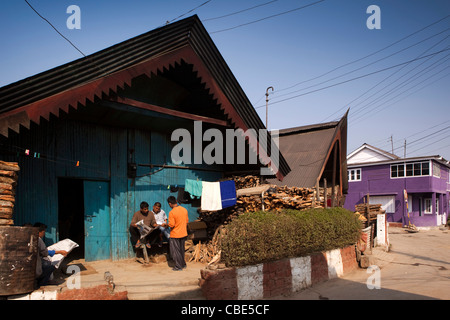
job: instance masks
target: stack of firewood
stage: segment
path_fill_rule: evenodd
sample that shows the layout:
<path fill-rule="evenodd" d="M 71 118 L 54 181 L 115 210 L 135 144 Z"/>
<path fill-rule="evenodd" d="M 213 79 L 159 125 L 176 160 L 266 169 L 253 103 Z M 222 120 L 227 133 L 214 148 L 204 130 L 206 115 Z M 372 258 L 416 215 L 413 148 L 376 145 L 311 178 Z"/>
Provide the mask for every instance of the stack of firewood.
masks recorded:
<path fill-rule="evenodd" d="M 245 176 L 233 176 L 233 178 L 235 182 L 236 189 L 241 189 L 259 186 L 261 184 L 260 177 L 252 175 L 249 175 Z"/>
<path fill-rule="evenodd" d="M 272 186 L 269 190 L 262 195 L 251 195 L 238 197 L 237 201 L 236 210 L 241 209 L 242 212 L 254 212 L 263 209 L 262 203 L 264 202 L 264 210 L 275 211 L 280 211 L 286 209 L 292 209 L 299 210 L 317 207 L 323 207 L 323 197 L 322 195 L 323 191 L 322 189 L 318 199 L 317 199 L 314 204 L 315 190 L 306 188 L 291 187 L 285 187 Z"/>
<path fill-rule="evenodd" d="M 225 231 L 224 226 L 241 214 L 248 212 L 254 212 L 262 210 L 264 205 L 264 210 L 269 211 L 280 211 L 284 209 L 294 209 L 299 210 L 311 208 L 319 208 L 324 206 L 324 189 L 319 187 L 319 195 L 316 194 L 316 189 L 270 185 L 264 188 L 259 177 L 250 175 L 242 177 L 233 177 L 235 181 L 237 190 L 257 187 L 266 191 L 259 193 L 245 192 L 237 196 L 237 201 L 235 206 L 226 208 L 219 211 L 203 211 L 199 208 L 199 220 L 206 223 L 208 237 L 206 242 L 198 242 L 196 245 L 192 242 L 187 245 L 186 251 L 189 261 L 204 262 L 208 263 L 212 267 L 216 267 L 220 262 L 220 240 Z M 327 192 L 330 196 L 331 191 Z"/>
<path fill-rule="evenodd" d="M 270 185 L 263 194 L 259 194 L 241 195 L 237 197 L 236 205 L 219 211 L 203 211 L 199 210 L 199 220 L 205 222 L 207 226 L 208 239 L 212 239 L 216 229 L 220 226 L 227 224 L 240 214 L 263 210 L 263 201 L 265 211 L 280 211 L 286 209 L 293 209 L 298 210 L 322 207 L 324 206 L 324 199 L 323 188 L 319 188 L 319 196 L 316 195 L 316 189 Z M 259 178 L 254 176 L 247 176 L 243 177 L 234 177 L 236 184 L 236 189 L 243 189 L 261 186 Z M 245 188 L 240 188 L 237 186 L 245 186 Z"/>
<path fill-rule="evenodd" d="M 203 243 L 200 241 L 196 244 L 191 240 L 187 240 L 185 247 L 187 259 L 189 262 L 193 261 L 195 262 L 208 263 L 209 265 L 220 262 L 221 253 L 220 246 L 224 231 L 223 227 L 217 228 L 211 241 L 208 241 Z"/>
<path fill-rule="evenodd" d="M 360 214 L 364 216 L 368 221 L 368 223 L 369 223 L 377 219 L 377 215 L 380 214 L 384 214 L 385 210 L 382 209 L 382 205 L 380 204 L 359 204 L 355 205 L 355 211 Z"/>
<path fill-rule="evenodd" d="M 17 163 L 8 162 L 0 161 L 0 226 L 13 225 L 13 213 L 15 201 L 15 191 L 17 183 L 19 167 Z"/>
<path fill-rule="evenodd" d="M 291 209 L 300 210 L 318 207 L 323 207 L 324 203 L 323 193 L 323 189 L 320 189 L 319 192 L 320 193 L 318 199 L 315 195 L 315 189 L 292 187 L 288 187 L 277 187 L 270 189 L 266 196 L 264 194 L 264 206 L 265 210 L 273 210 L 280 211 L 284 209 Z"/>

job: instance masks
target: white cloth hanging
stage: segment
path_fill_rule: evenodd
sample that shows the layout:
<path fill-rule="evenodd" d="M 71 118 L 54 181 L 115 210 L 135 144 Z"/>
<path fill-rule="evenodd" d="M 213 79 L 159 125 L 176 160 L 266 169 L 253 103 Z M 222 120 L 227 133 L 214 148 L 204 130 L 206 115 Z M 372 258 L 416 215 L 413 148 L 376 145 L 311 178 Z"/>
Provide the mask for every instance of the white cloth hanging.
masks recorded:
<path fill-rule="evenodd" d="M 220 182 L 207 182 L 203 181 L 202 185 L 201 208 L 202 210 L 211 211 L 216 211 L 222 209 L 222 203 L 220 187 Z"/>

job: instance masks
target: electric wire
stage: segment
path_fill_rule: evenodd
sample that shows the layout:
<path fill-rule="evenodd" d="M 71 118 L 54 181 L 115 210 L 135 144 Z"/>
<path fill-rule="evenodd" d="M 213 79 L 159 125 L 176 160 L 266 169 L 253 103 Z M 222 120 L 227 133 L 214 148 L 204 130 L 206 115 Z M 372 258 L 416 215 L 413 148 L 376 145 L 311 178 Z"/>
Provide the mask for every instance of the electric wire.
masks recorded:
<path fill-rule="evenodd" d="M 364 100 L 355 105 L 353 108 L 360 105 L 364 102 L 371 98 L 382 91 L 395 83 L 406 76 L 413 71 L 426 63 L 436 57 L 432 56 L 425 60 L 408 71 L 404 74 L 399 76 L 399 77 L 382 88 Z M 419 74 L 428 69 L 437 63 L 446 58 L 450 54 L 448 54 L 437 61 L 436 61 L 415 74 L 411 76 L 406 80 L 401 83 L 402 84 L 411 79 L 415 77 Z M 378 83 L 377 86 L 383 82 L 409 65 L 407 64 L 394 73 L 389 76 Z M 386 93 L 384 93 L 382 97 L 384 97 L 398 87 L 399 85 L 391 89 Z M 356 111 L 355 114 L 360 112 L 366 108 L 367 104 Z M 373 101 L 379 100 L 381 98 L 379 97 Z M 449 48 L 450 46 L 445 47 Z M 426 73 L 430 71 L 426 71 Z"/>
<path fill-rule="evenodd" d="M 450 17 L 450 15 L 449 15 L 437 20 L 430 24 L 404 37 L 374 52 L 363 57 L 336 67 L 333 69 L 318 76 L 299 82 L 291 86 L 281 89 L 277 90 L 277 92 L 285 91 L 304 83 L 321 78 L 322 77 L 347 66 L 363 60 L 374 55 L 387 49 L 407 39 L 414 35 L 419 33 L 428 28 L 439 23 L 444 20 Z"/>
<path fill-rule="evenodd" d="M 300 94 L 287 98 L 280 100 L 274 101 L 270 104 L 272 105 L 287 101 L 303 96 L 324 90 L 340 85 L 357 80 L 376 74 L 410 63 L 416 61 L 435 55 L 442 53 L 446 51 L 450 50 L 450 48 L 446 48 L 448 49 L 443 49 L 421 57 L 409 60 L 405 62 L 401 63 L 388 67 L 375 71 L 349 79 L 336 83 L 320 88 L 313 90 Z M 255 109 L 265 107 L 265 105 L 260 105 L 262 106 L 255 107 Z"/>
<path fill-rule="evenodd" d="M 400 95 L 408 91 L 417 86 L 416 85 L 398 94 L 392 98 L 388 97 L 394 93 L 395 93 L 395 90 L 398 90 L 406 86 L 440 66 L 449 60 L 448 57 L 442 64 L 438 64 L 433 67 L 432 66 L 437 63 L 441 60 L 449 56 L 449 54 L 437 61 L 431 65 L 421 70 L 402 82 L 391 88 L 391 89 L 365 105 L 353 113 L 352 117 L 360 118 L 364 116 L 373 112 L 377 108 L 372 108 L 362 113 L 361 112 L 381 100 L 389 98 L 389 100 L 382 103 L 384 104 L 388 103 L 393 100 Z M 446 69 L 448 66 L 438 71 L 440 72 L 435 73 L 430 77 L 425 80 L 427 80 L 437 75 Z M 382 90 L 386 89 L 389 85 L 383 88 Z M 423 83 L 425 81 L 421 81 L 419 84 Z M 378 94 L 381 90 L 377 92 Z"/>
<path fill-rule="evenodd" d="M 83 56 L 86 57 L 86 55 L 74 44 L 57 29 L 53 24 L 39 13 L 27 0 L 24 0 L 28 5 L 38 16 L 49 24 L 60 36 L 64 39 Z"/>
<path fill-rule="evenodd" d="M 450 121 L 450 119 L 447 120 L 438 124 L 434 124 L 434 125 L 418 132 L 416 132 L 402 139 L 404 139 L 405 140 L 417 135 L 418 135 L 432 129 L 434 129 L 445 124 L 448 124 Z M 389 136 L 388 140 L 384 139 L 376 141 L 372 143 L 369 144 L 371 145 L 376 145 L 379 143 L 387 141 L 390 141 Z M 383 144 L 378 148 L 383 149 L 386 147 L 391 144 L 391 142 Z"/>
<path fill-rule="evenodd" d="M 398 73 L 405 68 L 407 68 L 409 64 L 403 65 L 400 69 L 393 72 L 388 76 L 383 79 L 366 91 L 360 95 L 358 97 L 347 103 L 330 115 L 322 120 L 322 122 L 323 122 L 345 109 L 348 109 L 353 103 L 361 98 L 368 93 L 373 90 L 381 84 Z M 416 57 L 419 57 L 423 55 L 435 47 L 440 44 L 448 38 L 448 36 L 446 36 L 446 37 L 440 40 L 436 43 L 424 51 L 419 55 Z M 370 96 L 364 100 L 351 107 L 352 109 L 353 110 L 362 103 L 366 101 L 368 99 L 374 96 L 376 93 Z M 418 65 L 420 66 L 421 65 L 426 62 L 426 61 Z M 376 92 L 378 93 L 382 90 L 380 90 Z M 414 67 L 414 69 L 418 67 L 419 66 Z M 391 83 L 393 83 L 398 80 L 398 79 L 393 82 Z M 410 69 L 410 71 L 408 73 L 412 71 Z"/>
<path fill-rule="evenodd" d="M 188 14 L 205 5 L 212 1 L 213 0 L 208 0 L 206 1 L 194 8 L 186 12 L 171 20 L 166 22 L 166 24 L 169 24 L 179 19 Z"/>
<path fill-rule="evenodd" d="M 276 14 L 268 16 L 255 20 L 245 23 L 241 24 L 231 27 L 223 29 L 210 32 L 210 34 L 214 34 L 232 30 L 245 26 L 260 22 L 269 19 L 283 15 L 297 11 L 316 5 L 322 2 L 327 1 L 325 0 L 320 0 L 315 2 L 296 8 Z"/>
<path fill-rule="evenodd" d="M 310 89 L 329 82 L 343 77 L 350 74 L 368 67 L 379 62 L 389 58 L 404 51 L 409 49 L 430 39 L 450 30 L 450 28 L 448 28 L 427 38 L 413 44 L 407 47 L 393 53 L 389 55 L 379 59 L 375 61 L 345 73 L 334 77 L 316 84 L 289 92 L 281 95 L 277 95 L 277 97 L 281 97 L 290 95 L 294 93 Z"/>
<path fill-rule="evenodd" d="M 203 23 L 204 22 L 221 19 L 224 18 L 242 13 L 248 11 L 255 9 L 259 7 L 265 6 L 272 3 L 279 1 L 280 0 L 271 0 L 273 1 L 266 2 L 262 4 L 257 5 L 244 9 L 234 12 L 224 15 L 216 17 L 211 18 L 203 19 Z"/>
<path fill-rule="evenodd" d="M 400 95 L 408 91 L 413 89 L 424 82 L 436 76 L 450 67 L 450 66 L 448 66 L 433 74 L 424 80 L 411 87 L 404 91 L 400 93 L 391 99 L 392 100 L 396 98 Z M 356 121 L 367 118 L 367 116 L 375 111 L 379 108 L 386 104 L 388 102 L 383 102 L 383 103 L 374 108 L 373 108 L 364 114 L 360 115 L 353 119 L 353 121 Z M 415 94 L 429 85 L 427 85 L 417 90 L 406 97 L 403 98 L 399 100 L 384 107 L 382 110 L 387 108 L 400 101 L 410 96 L 411 95 Z"/>

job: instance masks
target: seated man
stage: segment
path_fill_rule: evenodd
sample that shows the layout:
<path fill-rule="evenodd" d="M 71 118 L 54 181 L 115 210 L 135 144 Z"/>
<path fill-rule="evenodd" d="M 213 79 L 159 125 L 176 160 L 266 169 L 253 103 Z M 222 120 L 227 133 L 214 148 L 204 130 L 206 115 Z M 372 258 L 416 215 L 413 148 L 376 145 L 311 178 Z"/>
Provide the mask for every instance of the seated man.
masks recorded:
<path fill-rule="evenodd" d="M 159 233 L 159 228 L 151 232 L 143 239 L 141 239 L 141 235 L 137 223 L 142 220 L 145 225 L 156 229 L 157 225 L 153 212 L 149 211 L 149 207 L 148 203 L 144 201 L 140 205 L 140 210 L 135 213 L 131 221 L 129 231 L 130 231 L 131 241 L 135 244 L 135 248 L 139 248 L 141 245 L 141 240 L 144 242 L 147 248 L 151 248 L 151 243 L 155 241 L 155 240 L 158 235 L 157 230 Z"/>
<path fill-rule="evenodd" d="M 60 251 L 48 250 L 43 240 L 46 231 L 47 225 L 38 222 L 33 225 L 38 228 L 38 233 L 39 237 L 38 242 L 38 255 L 36 267 L 36 276 L 38 287 L 47 285 L 52 274 L 56 268 L 51 262 L 49 258 L 56 254 L 61 254 L 65 257 L 68 253 L 62 250 Z"/>
<path fill-rule="evenodd" d="M 167 224 L 167 217 L 165 211 L 161 209 L 161 203 L 159 202 L 155 202 L 154 206 L 152 211 L 155 217 L 159 230 L 161 231 L 159 237 L 159 241 L 158 246 L 161 247 L 162 245 L 163 236 L 168 242 L 170 237 L 170 232 L 169 228 Z"/>

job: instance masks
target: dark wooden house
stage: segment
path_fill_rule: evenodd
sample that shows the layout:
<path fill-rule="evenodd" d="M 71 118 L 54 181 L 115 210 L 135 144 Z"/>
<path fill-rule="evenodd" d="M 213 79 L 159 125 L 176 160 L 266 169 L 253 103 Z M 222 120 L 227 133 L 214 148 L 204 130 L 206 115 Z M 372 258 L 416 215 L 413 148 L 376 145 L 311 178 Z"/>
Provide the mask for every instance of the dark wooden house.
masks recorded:
<path fill-rule="evenodd" d="M 162 202 L 164 211 L 169 212 L 166 200 L 169 195 L 176 195 L 170 186 L 183 186 L 186 179 L 216 181 L 230 174 L 258 169 L 263 164 L 174 164 L 170 157 L 175 143 L 170 136 L 176 128 L 184 128 L 192 132 L 195 121 L 202 121 L 203 129 L 265 129 L 262 122 L 197 16 L 193 16 L 151 31 L 88 56 L 0 88 L 0 160 L 19 162 L 20 169 L 14 216 L 15 226 L 40 221 L 48 226 L 46 237 L 51 243 L 68 237 L 80 244 L 85 260 L 118 259 L 129 258 L 132 254 L 128 230 L 129 224 L 141 201 L 146 201 L 151 205 L 157 201 Z M 281 154 L 276 177 L 281 180 L 291 170 Z M 186 204 L 191 221 L 198 217 L 196 206 Z M 258 151 L 256 143 L 249 140 L 249 152 Z M 267 142 L 266 154 L 271 154 L 271 144 Z"/>
<path fill-rule="evenodd" d="M 330 188 L 336 191 L 330 192 L 330 205 L 335 206 L 343 206 L 348 189 L 347 162 L 346 156 L 347 150 L 347 113 L 338 121 L 330 122 L 291 128 L 279 130 L 279 148 L 289 165 L 291 170 L 282 181 L 275 179 L 268 179 L 270 183 L 278 185 L 286 185 L 290 187 L 299 187 L 314 188 L 318 186 Z"/>

